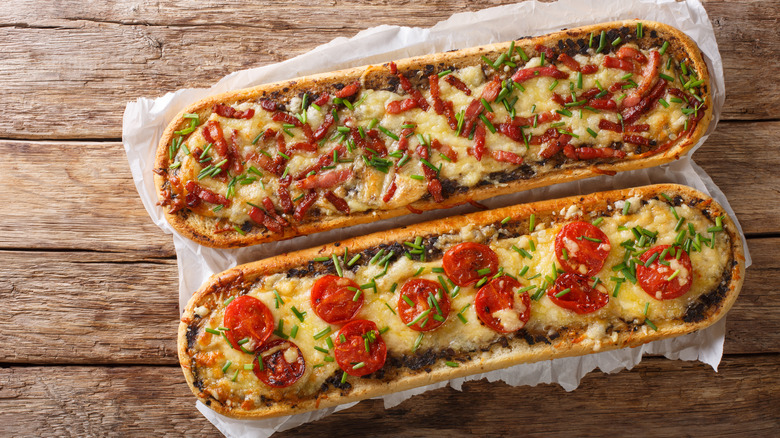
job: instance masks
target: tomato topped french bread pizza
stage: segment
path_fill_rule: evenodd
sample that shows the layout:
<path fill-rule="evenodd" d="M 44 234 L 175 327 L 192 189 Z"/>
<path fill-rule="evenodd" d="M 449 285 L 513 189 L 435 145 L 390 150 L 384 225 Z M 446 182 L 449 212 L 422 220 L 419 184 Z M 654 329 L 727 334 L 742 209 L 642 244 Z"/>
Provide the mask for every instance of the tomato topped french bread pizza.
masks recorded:
<path fill-rule="evenodd" d="M 189 385 L 198 398 L 217 412 L 237 418 L 260 418 L 294 414 L 518 364 L 634 346 L 699 330 L 717 321 L 730 309 L 745 277 L 742 240 L 732 221 L 712 199 L 690 188 L 676 185 L 657 185 L 514 206 L 419 224 L 243 265 L 214 276 L 191 298 L 181 319 L 178 342 L 180 362 Z"/>
<path fill-rule="evenodd" d="M 576 179 L 657 165 L 677 159 L 696 143 L 708 127 L 712 112 L 708 69 L 696 44 L 681 32 L 663 24 L 645 21 L 625 21 L 588 26 L 537 37 L 299 78 L 215 96 L 196 103 L 179 114 L 163 134 L 156 157 L 155 179 L 161 205 L 167 206 L 166 218 L 179 232 L 201 244 L 217 247 L 240 247 L 437 208 Z"/>

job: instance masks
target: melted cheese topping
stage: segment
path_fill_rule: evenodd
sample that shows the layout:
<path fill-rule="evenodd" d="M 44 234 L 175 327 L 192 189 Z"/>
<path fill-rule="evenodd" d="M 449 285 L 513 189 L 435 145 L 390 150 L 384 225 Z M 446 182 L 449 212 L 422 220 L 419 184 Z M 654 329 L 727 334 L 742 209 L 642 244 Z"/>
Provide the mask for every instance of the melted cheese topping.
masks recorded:
<path fill-rule="evenodd" d="M 605 216 L 599 227 L 609 238 L 612 248 L 601 271 L 596 275 L 602 284 L 599 288 L 609 293 L 609 303 L 594 313 L 581 315 L 557 306 L 544 294 L 531 302 L 531 316 L 524 328 L 531 333 L 547 333 L 562 327 L 585 327 L 585 341 L 598 350 L 602 342 L 614 341 L 617 332 L 607 333 L 606 327 L 619 320 L 642 324 L 646 318 L 659 325 L 680 318 L 701 295 L 717 288 L 726 267 L 729 241 L 726 233 L 715 233 L 714 249 L 703 244 L 700 251 L 690 250 L 693 272 L 680 272 L 679 276 L 691 276 L 691 290 L 679 298 L 660 301 L 650 296 L 639 285 L 627 280 L 622 283 L 616 296 L 612 293 L 618 285 L 614 278 L 623 276 L 611 269 L 623 261 L 624 249 L 619 243 L 635 238 L 630 228 L 639 227 L 657 233 L 657 240 L 643 249 L 658 245 L 673 244 L 677 235 L 674 229 L 677 221 L 668 203 L 650 199 L 645 206 L 636 198 L 634 211 L 623 215 L 621 210 L 613 209 L 610 216 Z M 257 280 L 247 293 L 268 305 L 279 327 L 282 320 L 285 333 L 290 335 L 293 326 L 297 326 L 295 338 L 289 340 L 298 344 L 306 363 L 306 371 L 302 378 L 290 387 L 282 390 L 272 390 L 258 381 L 252 371 L 244 370 L 243 365 L 251 363 L 254 356 L 230 348 L 223 338 L 201 331 L 194 351 L 190 351 L 199 367 L 196 371 L 207 391 L 229 406 L 239 404 L 246 400 L 258 400 L 261 395 L 277 399 L 281 393 L 296 397 L 311 397 L 318 393 L 326 379 L 338 371 L 338 365 L 331 361 L 333 350 L 328 348 L 327 337 L 335 342 L 340 326 L 329 325 L 316 316 L 310 305 L 310 289 L 320 275 L 290 278 L 285 274 L 275 274 Z M 439 281 L 447 276 L 439 271 L 441 259 L 423 262 L 402 257 L 387 267 L 387 272 L 382 276 L 383 267 L 363 260 L 355 272 L 345 270 L 343 274 L 361 285 L 376 281 L 376 292 L 370 288 L 364 289 L 365 303 L 355 318 L 375 321 L 388 348 L 388 356 L 413 355 L 415 351 L 452 349 L 458 352 L 477 351 L 502 336 L 480 322 L 473 305 L 477 287 L 463 287 L 451 301 L 451 311 L 445 323 L 436 330 L 425 333 L 418 345 L 419 332 L 409 329 L 397 314 L 398 292 L 405 281 L 415 277 Z M 523 287 L 531 285 L 547 288 L 545 276 L 553 276 L 552 269 L 559 269 L 554 248 L 555 237 L 564 224 L 574 220 L 591 221 L 593 217 L 580 212 L 568 220 L 562 218 L 552 223 L 537 222 L 534 232 L 511 238 L 501 237 L 495 228 L 469 226 L 438 237 L 434 246 L 444 251 L 458 243 L 466 241 L 486 242 L 497 254 L 504 272 L 516 276 Z M 683 205 L 676 208 L 676 213 L 695 228 L 696 232 L 709 235 L 706 230 L 714 224 L 698 210 Z M 222 325 L 225 305 L 219 304 L 205 316 L 200 326 L 215 329 Z M 497 314 L 506 328 L 521 328 L 522 322 L 516 319 L 523 303 L 516 299 L 515 309 Z M 532 255 L 531 259 L 522 256 L 513 246 L 524 249 Z M 302 322 L 292 313 L 293 306 L 305 315 Z M 233 364 L 223 373 L 222 368 L 228 360 Z M 329 328 L 329 335 L 315 337 Z M 457 317 L 458 312 L 464 316 L 466 324 Z M 525 267 L 529 268 L 523 276 L 518 275 Z M 325 354 L 314 347 L 329 350 Z M 281 301 L 277 300 L 274 291 L 279 294 Z M 237 369 L 239 376 L 232 380 Z M 450 294 L 455 292 L 450 283 Z"/>
<path fill-rule="evenodd" d="M 427 181 L 423 178 L 425 165 L 415 154 L 403 167 L 390 166 L 385 173 L 367 164 L 363 158 L 370 153 L 354 148 L 338 134 L 337 127 L 360 128 L 367 130 L 371 126 L 380 126 L 398 137 L 407 121 L 415 124 L 414 134 L 408 138 L 408 151 L 414 151 L 420 143 L 435 139 L 457 152 L 457 162 L 451 162 L 436 150 L 432 150 L 429 162 L 439 169 L 439 180 L 451 180 L 459 186 L 470 188 L 481 182 L 498 183 L 490 179 L 493 172 L 509 172 L 519 166 L 493 159 L 489 151 L 506 151 L 518 155 L 534 168 L 537 177 L 554 170 L 556 166 L 539 156 L 550 144 L 530 145 L 516 141 L 501 133 L 487 130 L 485 144 L 488 151 L 480 162 L 467 151 L 474 146 L 474 141 L 460 136 L 449 126 L 445 116 L 436 114 L 433 108 L 426 111 L 416 108 L 397 114 L 386 113 L 388 103 L 409 98 L 407 93 L 362 88 L 355 98 L 354 110 L 339 105 L 339 120 L 329 130 L 317 152 L 291 151 L 286 172 L 297 176 L 340 143 L 350 148 L 335 165 L 335 170 L 352 169 L 355 176 L 331 190 L 347 202 L 351 212 L 396 209 L 429 196 Z M 522 83 L 523 90 L 514 89 L 505 100 L 518 118 L 558 112 L 564 113 L 560 120 L 524 127 L 525 136 L 539 136 L 552 127 L 572 133 L 571 145 L 601 148 L 623 142 L 623 134 L 599 129 L 601 119 L 620 124 L 619 114 L 614 111 L 592 111 L 579 106 L 565 108 L 551 99 L 554 92 L 566 98 L 596 88 L 608 89 L 613 84 L 630 80 L 642 81 L 639 72 L 628 78 L 624 70 L 604 67 L 605 56 L 590 49 L 588 55 L 576 54 L 575 59 L 582 65 L 594 64 L 599 68 L 594 74 L 582 74 L 582 88 L 577 85 L 578 73 L 556 62 L 558 68 L 569 75 L 568 79 L 534 77 Z M 229 208 L 207 204 L 197 210 L 198 214 L 216 217 L 241 225 L 249 221 L 250 203 L 257 205 L 267 196 L 279 207 L 279 179 L 252 161 L 246 162 L 246 167 L 253 165 L 261 170 L 262 176 L 247 172 L 228 189 L 229 179 L 197 178 L 204 168 L 220 159 L 210 152 L 213 161 L 203 162 L 180 147 L 174 160 L 181 169 L 172 171 L 183 184 L 194 179 L 203 187 L 232 200 Z M 261 152 L 273 157 L 279 153 L 275 139 L 254 141 L 269 128 L 283 133 L 287 145 L 307 141 L 302 129 L 271 120 L 274 113 L 264 110 L 258 102 L 244 102 L 233 107 L 238 110 L 255 110 L 252 119 L 231 119 L 212 113 L 208 119 L 219 122 L 228 145 L 233 131 L 237 132 L 238 148 L 242 157 L 260 156 Z M 676 138 L 688 123 L 687 104 L 667 92 L 663 97 L 664 105 L 658 104 L 634 123 L 650 125 L 648 132 L 632 134 L 652 139 L 660 145 Z M 450 73 L 465 83 L 472 92 L 470 97 L 441 78 L 439 82 L 441 100 L 453 103 L 455 114 L 464 111 L 474 99 L 478 99 L 491 78 L 485 72 L 508 78 L 514 70 L 496 72 L 486 66 L 469 66 Z M 305 112 L 308 124 L 315 130 L 334 107 L 332 95 L 330 101 L 319 110 L 309 104 Z M 344 214 L 321 195 L 310 209 L 330 217 Z M 205 150 L 208 144 L 200 127 L 184 140 L 188 150 Z M 510 113 L 502 103 L 492 102 L 490 114 L 494 125 L 505 122 Z M 379 133 L 389 153 L 397 152 L 396 156 L 387 157 L 395 164 L 401 160 L 399 142 L 384 133 Z M 542 58 L 535 56 L 524 62 L 516 55 L 512 59 L 521 69 L 539 66 Z M 667 69 L 668 55 L 663 55 L 658 71 L 675 77 L 676 61 Z M 301 99 L 295 98 L 286 106 L 290 114 L 302 115 Z M 291 199 L 296 200 L 304 196 L 305 190 L 298 189 L 294 182 L 290 188 Z M 382 201 L 394 180 L 396 185 L 395 195 L 387 202 Z M 613 100 L 620 100 L 629 89 L 614 92 Z M 421 93 L 429 103 L 433 101 L 428 89 Z M 624 147 L 630 160 L 635 150 Z M 679 80 L 667 86 L 682 88 Z M 650 50 L 640 50 L 648 57 Z"/>

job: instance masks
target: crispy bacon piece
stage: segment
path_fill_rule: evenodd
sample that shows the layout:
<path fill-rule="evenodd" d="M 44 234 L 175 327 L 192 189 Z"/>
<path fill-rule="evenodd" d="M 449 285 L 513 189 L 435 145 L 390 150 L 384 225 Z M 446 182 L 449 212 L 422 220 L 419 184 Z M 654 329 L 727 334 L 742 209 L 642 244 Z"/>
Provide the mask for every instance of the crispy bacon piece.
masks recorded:
<path fill-rule="evenodd" d="M 645 64 L 647 61 L 647 57 L 638 50 L 634 48 L 629 46 L 624 45 L 616 52 L 616 56 L 621 59 L 631 59 L 641 64 Z"/>
<path fill-rule="evenodd" d="M 597 65 L 589 64 L 588 65 L 582 66 L 580 70 L 581 73 L 586 74 L 592 74 L 597 72 L 599 68 Z"/>
<path fill-rule="evenodd" d="M 288 222 L 283 218 L 277 214 L 275 207 L 272 200 L 268 196 L 262 200 L 263 206 L 264 206 L 266 211 L 266 216 L 269 217 L 279 224 L 282 227 L 288 225 Z"/>
<path fill-rule="evenodd" d="M 555 128 L 549 128 L 540 136 L 532 136 L 529 140 L 530 145 L 540 145 L 549 141 L 559 136 L 559 134 Z"/>
<path fill-rule="evenodd" d="M 366 135 L 370 140 L 370 149 L 378 153 L 380 157 L 386 157 L 388 152 L 385 143 L 379 137 L 379 132 L 374 129 L 366 131 Z M 360 133 L 353 129 L 357 133 L 358 137 Z"/>
<path fill-rule="evenodd" d="M 427 186 L 428 191 L 431 195 L 433 199 L 436 203 L 440 203 L 444 201 L 442 194 L 442 187 L 441 183 L 438 178 L 434 178 L 429 180 Z"/>
<path fill-rule="evenodd" d="M 340 90 L 335 94 L 335 97 L 340 98 L 345 98 L 350 97 L 356 94 L 359 90 L 361 85 L 359 81 L 356 81 L 346 86 Z"/>
<path fill-rule="evenodd" d="M 620 59 L 609 56 L 604 56 L 604 66 L 608 68 L 615 68 L 623 70 L 629 72 L 634 72 L 634 67 L 633 63 L 629 60 L 624 59 Z"/>
<path fill-rule="evenodd" d="M 586 106 L 589 106 L 596 109 L 603 110 L 613 111 L 617 111 L 617 103 L 609 97 L 609 94 L 599 99 L 590 99 L 586 102 Z"/>
<path fill-rule="evenodd" d="M 280 205 L 283 212 L 289 214 L 293 212 L 294 208 L 289 191 L 289 187 L 292 179 L 290 175 L 287 175 L 286 177 L 279 180 L 279 186 L 277 190 L 277 193 L 280 201 Z"/>
<path fill-rule="evenodd" d="M 350 214 L 350 209 L 348 203 L 343 199 L 334 194 L 332 191 L 327 191 L 324 195 L 327 200 L 339 211 L 345 214 Z"/>
<path fill-rule="evenodd" d="M 489 208 L 485 205 L 473 200 L 474 199 L 469 199 L 467 202 L 476 208 L 480 210 L 488 210 Z"/>
<path fill-rule="evenodd" d="M 276 111 L 278 106 L 277 103 L 269 99 L 264 99 L 260 101 L 260 107 L 269 112 L 273 112 Z"/>
<path fill-rule="evenodd" d="M 457 152 L 448 145 L 443 144 L 436 139 L 431 139 L 431 147 L 436 150 L 442 153 L 453 162 L 458 162 L 458 157 Z"/>
<path fill-rule="evenodd" d="M 387 191 L 383 197 L 383 202 L 387 203 L 391 200 L 395 193 L 397 189 L 396 180 L 397 175 L 394 175 L 391 183 Z"/>
<path fill-rule="evenodd" d="M 544 76 L 559 79 L 564 79 L 569 77 L 569 74 L 560 70 L 552 64 L 551 66 L 526 68 L 517 70 L 512 77 L 513 81 L 517 83 L 521 83 L 532 78 Z"/>
<path fill-rule="evenodd" d="M 334 117 L 329 112 L 325 117 L 322 123 L 312 135 L 312 139 L 315 141 L 319 141 L 326 136 L 328 131 L 335 121 Z"/>
<path fill-rule="evenodd" d="M 630 108 L 640 104 L 643 98 L 654 85 L 658 77 L 659 72 L 658 71 L 661 61 L 661 54 L 657 51 L 652 51 L 650 54 L 650 59 L 642 71 L 642 78 L 639 82 L 638 87 L 630 91 L 628 97 L 625 98 L 622 103 L 624 108 Z"/>
<path fill-rule="evenodd" d="M 272 158 L 262 154 L 252 152 L 247 156 L 247 160 L 255 162 L 263 169 L 278 177 L 283 175 L 286 159 L 278 155 Z"/>
<path fill-rule="evenodd" d="M 563 134 L 558 137 L 544 150 L 539 153 L 542 158 L 548 159 L 550 158 L 559 152 L 568 144 L 572 137 L 566 134 Z"/>
<path fill-rule="evenodd" d="M 273 115 L 272 120 L 274 121 L 286 123 L 295 125 L 297 127 L 302 127 L 302 124 L 300 120 L 294 116 L 290 114 L 282 112 L 277 112 Z"/>
<path fill-rule="evenodd" d="M 475 99 L 469 105 L 466 110 L 464 114 L 463 122 L 462 126 L 461 137 L 468 137 L 479 115 L 484 109 L 480 101 Z"/>
<path fill-rule="evenodd" d="M 454 106 L 452 102 L 442 100 L 440 96 L 439 79 L 438 75 L 433 74 L 429 76 L 430 93 L 434 103 L 433 107 L 436 113 L 440 115 L 443 115 L 447 118 L 448 124 L 452 130 L 457 130 L 457 120 L 454 113 Z"/>
<path fill-rule="evenodd" d="M 323 106 L 329 102 L 330 96 L 327 92 L 323 92 L 313 103 L 319 106 Z"/>
<path fill-rule="evenodd" d="M 280 133 L 277 134 L 276 138 L 277 148 L 280 153 L 287 155 L 288 153 L 286 143 L 284 138 L 284 134 L 280 132 Z"/>
<path fill-rule="evenodd" d="M 565 65 L 571 70 L 579 72 L 581 68 L 580 63 L 570 56 L 562 52 L 558 57 L 558 61 L 562 62 Z"/>
<path fill-rule="evenodd" d="M 263 224 L 265 218 L 265 214 L 260 208 L 252 206 L 252 207 L 249 212 L 250 219 L 251 219 L 258 224 Z"/>
<path fill-rule="evenodd" d="M 493 102 L 497 97 L 501 89 L 501 78 L 497 75 L 495 75 L 492 81 L 486 85 L 483 89 L 481 96 L 483 98 L 489 102 Z"/>
<path fill-rule="evenodd" d="M 399 73 L 397 75 L 400 81 L 401 85 L 405 92 L 411 96 L 411 97 L 423 111 L 427 111 L 430 106 L 422 95 L 420 91 L 414 88 L 409 81 L 404 75 Z"/>
<path fill-rule="evenodd" d="M 387 104 L 386 109 L 386 113 L 391 114 L 398 114 L 405 111 L 418 107 L 417 101 L 412 98 L 408 98 L 398 101 L 392 101 Z"/>
<path fill-rule="evenodd" d="M 277 133 L 278 132 L 273 129 L 269 128 L 263 133 L 263 140 L 266 141 L 270 139 L 275 138 Z"/>
<path fill-rule="evenodd" d="M 410 205 L 407 205 L 406 207 L 411 213 L 418 214 L 422 214 L 423 212 L 423 210 L 418 209 Z"/>
<path fill-rule="evenodd" d="M 645 132 L 649 130 L 649 125 L 647 124 L 639 124 L 637 125 L 625 125 L 624 128 L 624 132 L 634 132 L 632 133 L 641 132 Z"/>
<path fill-rule="evenodd" d="M 609 91 L 614 92 L 616 92 L 622 90 L 622 87 L 629 84 L 627 81 L 619 81 L 614 83 L 609 87 Z"/>
<path fill-rule="evenodd" d="M 578 98 L 581 99 L 592 99 L 602 91 L 597 88 L 592 88 L 580 94 Z M 607 93 L 604 97 L 611 97 L 611 93 Z"/>
<path fill-rule="evenodd" d="M 598 124 L 599 129 L 612 131 L 615 132 L 620 133 L 622 132 L 622 128 L 620 124 L 604 119 L 603 119 L 599 121 L 599 126 Z"/>
<path fill-rule="evenodd" d="M 185 187 L 188 193 L 187 196 L 187 205 L 192 208 L 198 206 L 201 200 L 207 202 L 214 204 L 219 204 L 229 208 L 232 202 L 223 196 L 213 192 L 210 190 L 202 187 L 196 182 L 191 180 L 186 183 Z"/>
<path fill-rule="evenodd" d="M 304 197 L 296 207 L 293 216 L 295 220 L 300 222 L 303 218 L 308 210 L 316 201 L 319 196 L 317 190 L 308 191 Z"/>
<path fill-rule="evenodd" d="M 288 146 L 287 147 L 288 151 L 305 151 L 312 152 L 317 151 L 317 145 L 312 143 L 302 142 L 297 142 L 293 144 Z"/>
<path fill-rule="evenodd" d="M 214 161 L 220 161 L 225 158 L 229 159 L 221 166 L 222 170 L 226 172 L 231 166 L 231 160 L 228 151 L 228 146 L 225 140 L 221 126 L 218 121 L 214 120 L 208 121 L 203 131 L 204 139 L 208 142 L 214 144 L 213 149 L 218 159 Z"/>
<path fill-rule="evenodd" d="M 643 114 L 651 108 L 665 92 L 667 84 L 665 80 L 661 80 L 655 85 L 647 95 L 639 103 L 634 106 L 625 108 L 621 113 L 625 124 L 631 124 L 637 120 Z"/>
<path fill-rule="evenodd" d="M 479 123 L 476 128 L 474 138 L 473 156 L 480 162 L 486 150 L 485 143 L 485 139 L 486 133 L 484 125 L 481 123 Z"/>
<path fill-rule="evenodd" d="M 683 91 L 677 88 L 669 88 L 668 90 L 669 94 L 673 95 L 685 101 L 685 103 L 690 105 L 690 102 L 694 101 L 693 100 L 693 98 Z"/>
<path fill-rule="evenodd" d="M 331 188 L 353 177 L 354 173 L 352 169 L 342 169 L 338 170 L 334 170 L 319 174 L 312 175 L 296 182 L 296 187 L 303 190 L 323 188 Z"/>
<path fill-rule="evenodd" d="M 500 151 L 492 151 L 491 153 L 494 160 L 502 162 L 506 162 L 514 164 L 519 165 L 523 163 L 523 157 L 520 156 L 512 152 L 498 150 Z"/>
<path fill-rule="evenodd" d="M 212 107 L 212 111 L 216 113 L 220 116 L 228 118 L 241 119 L 249 119 L 254 116 L 255 110 L 251 109 L 240 111 L 230 106 L 222 104 L 216 104 Z"/>
<path fill-rule="evenodd" d="M 554 60 L 554 53 L 553 49 L 539 44 L 535 45 L 535 50 L 540 53 L 544 53 L 546 58 L 550 61 Z"/>
<path fill-rule="evenodd" d="M 551 100 L 552 100 L 556 103 L 562 106 L 566 104 L 567 103 L 571 103 L 572 101 L 572 96 L 570 95 L 566 96 L 565 98 L 560 95 L 557 93 L 553 93 Z"/>
<path fill-rule="evenodd" d="M 623 141 L 626 143 L 630 143 L 639 145 L 648 146 L 650 145 L 650 140 L 647 138 L 643 137 L 639 135 L 631 134 L 627 135 L 623 135 Z"/>
<path fill-rule="evenodd" d="M 522 134 L 523 136 L 522 129 L 519 127 L 524 125 L 516 125 L 512 123 L 511 118 L 505 123 L 501 123 L 496 126 L 497 130 L 511 139 L 517 142 L 523 141 Z"/>
<path fill-rule="evenodd" d="M 391 61 L 389 64 L 390 71 L 393 75 L 397 74 L 397 67 L 395 63 Z"/>
<path fill-rule="evenodd" d="M 295 176 L 294 180 L 299 180 L 303 179 L 307 177 L 309 173 L 314 172 L 316 173 L 324 167 L 330 165 L 334 163 L 333 158 L 333 154 L 335 151 L 337 155 L 341 155 L 346 151 L 343 145 L 338 145 L 326 154 L 320 156 L 317 162 L 313 165 L 305 169 Z"/>
<path fill-rule="evenodd" d="M 622 151 L 606 147 L 602 148 L 583 147 L 575 148 L 572 145 L 568 144 L 564 148 L 564 153 L 568 158 L 576 160 L 587 160 L 601 158 L 621 158 L 625 157 L 626 153 Z"/>
<path fill-rule="evenodd" d="M 233 129 L 231 136 L 231 143 L 228 149 L 228 156 L 231 167 L 232 172 L 237 175 L 243 173 L 244 167 L 242 163 L 243 159 L 239 151 L 238 140 L 238 131 Z"/>
<path fill-rule="evenodd" d="M 456 77 L 452 75 L 448 75 L 443 79 L 453 87 L 463 92 L 469 97 L 472 93 L 469 87 L 462 81 Z"/>

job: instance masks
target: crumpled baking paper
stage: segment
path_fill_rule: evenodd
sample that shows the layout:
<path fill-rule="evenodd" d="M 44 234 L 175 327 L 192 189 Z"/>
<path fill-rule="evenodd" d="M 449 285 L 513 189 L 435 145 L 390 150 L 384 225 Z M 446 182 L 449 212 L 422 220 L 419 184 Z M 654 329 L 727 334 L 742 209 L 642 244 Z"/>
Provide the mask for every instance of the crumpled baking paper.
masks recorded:
<path fill-rule="evenodd" d="M 209 276 L 240 264 L 291 251 L 421 221 L 473 211 L 473 207 L 467 205 L 301 237 L 286 241 L 233 250 L 223 250 L 203 247 L 181 236 L 169 227 L 157 202 L 152 173 L 157 143 L 169 121 L 188 104 L 213 94 L 315 73 L 504 41 L 530 35 L 539 35 L 567 28 L 616 20 L 638 18 L 668 23 L 695 39 L 705 56 L 711 73 L 715 118 L 694 152 L 715 129 L 725 97 L 722 63 L 712 26 L 700 1 L 648 0 L 562 0 L 555 3 L 527 2 L 456 14 L 428 29 L 381 25 L 361 32 L 351 38 L 338 38 L 307 53 L 277 64 L 236 72 L 225 77 L 208 89 L 183 89 L 156 99 L 140 98 L 127 104 L 123 121 L 123 141 L 135 184 L 145 207 L 154 222 L 173 237 L 178 261 L 180 309 Z M 651 343 L 640 347 L 521 365 L 502 370 L 456 379 L 381 397 L 388 409 L 415 395 L 448 385 L 460 390 L 464 381 L 486 378 L 490 381 L 501 380 L 511 385 L 536 385 L 540 383 L 557 383 L 568 391 L 575 389 L 584 375 L 597 368 L 608 373 L 634 367 L 645 354 L 663 355 L 670 359 L 699 360 L 717 369 L 723 350 L 725 319 L 709 328 L 686 336 Z M 709 194 L 721 204 L 740 227 L 726 198 L 703 170 L 690 159 L 692 152 L 676 162 L 656 168 L 625 172 L 612 177 L 603 176 L 494 198 L 483 203 L 492 208 L 501 206 L 605 190 L 668 182 L 684 184 Z M 266 420 L 235 420 L 220 415 L 198 402 L 197 407 L 224 435 L 231 437 L 247 436 L 262 437 L 318 419 L 354 404 Z M 752 263 L 745 244 L 747 267 Z"/>

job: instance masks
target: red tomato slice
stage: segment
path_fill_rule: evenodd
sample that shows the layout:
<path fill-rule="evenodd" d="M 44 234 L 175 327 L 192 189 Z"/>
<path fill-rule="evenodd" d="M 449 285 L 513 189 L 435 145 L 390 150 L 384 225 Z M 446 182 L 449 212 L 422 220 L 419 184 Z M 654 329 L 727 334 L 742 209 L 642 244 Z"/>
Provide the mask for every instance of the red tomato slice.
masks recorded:
<path fill-rule="evenodd" d="M 264 344 L 273 332 L 275 325 L 272 313 L 264 303 L 253 297 L 244 295 L 233 299 L 226 308 L 223 323 L 225 327 L 229 329 L 226 334 L 233 348 L 240 350 L 238 342 L 247 338 L 251 341 L 243 344 L 243 348 L 253 352 Z"/>
<path fill-rule="evenodd" d="M 659 254 L 653 262 L 647 267 L 642 264 L 637 264 L 637 278 L 643 290 L 655 299 L 664 300 L 680 297 L 689 291 L 692 284 L 693 274 L 691 261 L 687 252 L 683 251 L 679 260 L 675 258 L 677 250 L 667 245 L 658 245 L 645 252 L 639 259 L 645 263 L 655 254 Z M 664 260 L 669 262 L 669 267 L 659 263 L 660 255 L 666 248 L 670 248 Z M 667 280 L 674 275 L 673 280 Z"/>
<path fill-rule="evenodd" d="M 467 286 L 477 282 L 483 276 L 488 275 L 492 276 L 497 272 L 498 266 L 498 257 L 496 253 L 486 245 L 472 242 L 466 242 L 457 245 L 449 249 L 444 253 L 443 260 L 443 268 L 448 277 L 458 286 Z M 477 272 L 486 269 L 490 269 L 489 273 L 481 275 Z"/>
<path fill-rule="evenodd" d="M 326 322 L 333 324 L 344 324 L 353 318 L 363 305 L 364 298 L 362 293 L 355 302 L 353 300 L 359 287 L 357 283 L 347 278 L 340 277 L 333 275 L 326 275 L 315 282 L 311 291 L 311 305 L 315 313 Z"/>
<path fill-rule="evenodd" d="M 475 297 L 475 309 L 480 320 L 491 329 L 501 333 L 510 333 L 522 329 L 530 318 L 531 301 L 527 291 L 517 298 L 516 291 L 522 285 L 516 280 L 508 276 L 501 276 L 491 281 L 479 289 Z"/>
<path fill-rule="evenodd" d="M 386 360 L 387 348 L 374 322 L 366 320 L 353 320 L 342 327 L 335 342 L 334 351 L 335 360 L 344 372 L 350 375 L 359 377 L 370 374 L 382 368 Z M 365 346 L 368 339 L 368 348 Z"/>
<path fill-rule="evenodd" d="M 418 331 L 431 331 L 442 325 L 446 320 L 450 311 L 450 303 L 448 295 L 437 282 L 424 279 L 413 279 L 405 283 L 401 289 L 397 306 L 398 314 L 404 323 L 412 329 Z M 431 304 L 431 294 L 438 306 Z M 407 299 L 415 305 L 410 305 Z M 425 313 L 426 315 L 421 317 Z"/>
<path fill-rule="evenodd" d="M 582 275 L 567 272 L 559 276 L 552 287 L 547 292 L 547 296 L 558 306 L 575 312 L 579 314 L 585 314 L 594 312 L 605 306 L 609 301 L 609 295 L 591 287 L 589 278 Z M 571 290 L 560 297 L 555 296 L 567 289 Z"/>
<path fill-rule="evenodd" d="M 304 374 L 306 366 L 304 358 L 298 346 L 291 341 L 279 340 L 274 340 L 265 345 L 258 356 L 254 359 L 254 373 L 261 381 L 270 386 L 278 388 L 288 387 L 294 383 Z M 259 363 L 259 358 L 262 358 L 262 368 Z"/>
<path fill-rule="evenodd" d="M 590 223 L 578 221 L 564 225 L 556 237 L 555 244 L 556 257 L 565 271 L 589 276 L 593 276 L 600 271 L 611 250 L 611 243 L 605 233 Z"/>

